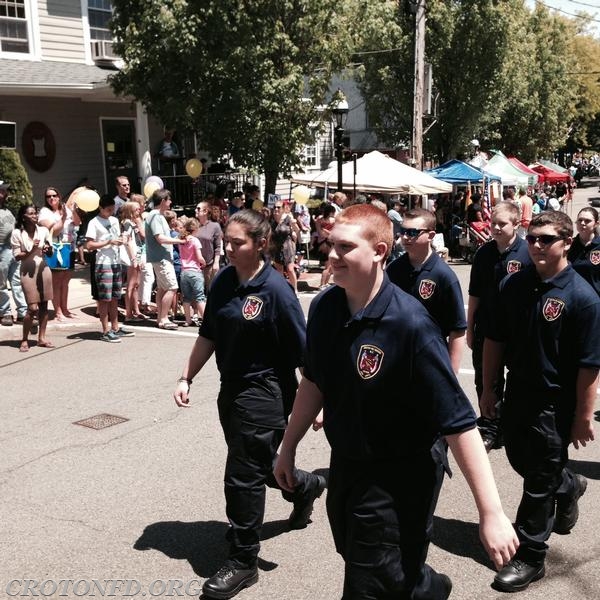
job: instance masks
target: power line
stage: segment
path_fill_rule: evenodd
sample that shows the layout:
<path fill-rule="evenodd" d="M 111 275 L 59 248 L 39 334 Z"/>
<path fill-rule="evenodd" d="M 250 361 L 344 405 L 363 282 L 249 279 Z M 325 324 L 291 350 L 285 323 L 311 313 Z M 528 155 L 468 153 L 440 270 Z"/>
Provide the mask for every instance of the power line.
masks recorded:
<path fill-rule="evenodd" d="M 587 20 L 591 22 L 595 22 L 600 23 L 600 19 L 591 18 L 589 16 L 571 13 L 555 7 L 550 6 L 540 0 L 536 0 L 536 3 L 541 5 L 547 8 L 547 9 L 556 11 L 571 17 L 576 18 Z"/>

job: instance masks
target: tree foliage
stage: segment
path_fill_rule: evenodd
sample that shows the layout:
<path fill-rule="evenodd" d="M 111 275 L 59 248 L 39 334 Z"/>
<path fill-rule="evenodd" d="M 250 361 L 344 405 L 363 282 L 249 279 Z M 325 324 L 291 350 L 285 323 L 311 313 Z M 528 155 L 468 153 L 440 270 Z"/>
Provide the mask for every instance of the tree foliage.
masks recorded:
<path fill-rule="evenodd" d="M 7 207 L 16 215 L 20 206 L 33 203 L 33 191 L 25 169 L 22 164 L 19 154 L 16 150 L 6 149 L 0 148 L 0 180 L 9 184 L 9 194 L 7 203 Z"/>
<path fill-rule="evenodd" d="M 302 146 L 310 140 L 310 124 L 320 122 L 323 116 L 320 106 L 328 101 L 328 84 L 332 75 L 347 63 L 353 37 L 344 33 L 352 28 L 353 3 L 329 0 L 113 0 L 114 13 L 112 25 L 117 51 L 124 61 L 124 67 L 111 82 L 118 93 L 133 96 L 142 101 L 150 112 L 165 123 L 197 131 L 202 146 L 214 156 L 230 155 L 236 165 L 256 169 L 267 174 L 267 191 L 273 191 L 278 172 L 287 172 L 300 164 Z"/>
<path fill-rule="evenodd" d="M 425 150 L 443 160 L 467 152 L 471 138 L 478 138 L 482 144 L 531 160 L 562 145 L 570 132 L 576 131 L 582 143 L 589 141 L 586 133 L 593 130 L 598 109 L 597 81 L 590 76 L 576 75 L 585 65 L 600 64 L 600 46 L 580 22 L 576 23 L 539 5 L 532 11 L 520 0 L 427 0 L 426 60 L 432 64 L 437 108 L 436 121 L 424 141 Z M 414 19 L 405 10 L 410 3 L 380 0 L 368 3 L 370 8 L 364 10 L 366 35 L 359 41 L 365 50 L 395 50 L 364 55 L 360 86 L 368 106 L 370 121 L 382 141 L 392 145 L 401 145 L 410 141 L 412 124 Z M 390 24 L 384 35 L 374 36 L 383 21 Z"/>

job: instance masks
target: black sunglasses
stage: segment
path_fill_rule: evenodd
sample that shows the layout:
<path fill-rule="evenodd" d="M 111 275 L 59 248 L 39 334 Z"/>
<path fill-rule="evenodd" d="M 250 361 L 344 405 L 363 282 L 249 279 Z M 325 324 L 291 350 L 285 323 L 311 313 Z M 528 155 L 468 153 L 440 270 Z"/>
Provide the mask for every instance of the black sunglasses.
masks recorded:
<path fill-rule="evenodd" d="M 529 234 L 524 237 L 529 245 L 534 245 L 537 241 L 542 245 L 548 245 L 553 243 L 559 240 L 564 239 L 562 236 L 548 234 L 544 234 L 537 236 Z"/>
<path fill-rule="evenodd" d="M 407 228 L 401 227 L 400 226 L 399 231 L 401 236 L 405 236 L 411 238 L 416 238 L 422 234 L 423 233 L 429 231 L 428 229 Z"/>

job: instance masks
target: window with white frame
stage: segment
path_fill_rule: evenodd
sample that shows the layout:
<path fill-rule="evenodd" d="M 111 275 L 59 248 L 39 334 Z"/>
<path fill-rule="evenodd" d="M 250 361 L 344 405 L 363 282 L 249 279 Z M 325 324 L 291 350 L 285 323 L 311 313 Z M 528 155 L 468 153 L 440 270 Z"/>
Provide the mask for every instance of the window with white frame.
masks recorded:
<path fill-rule="evenodd" d="M 311 131 L 311 137 L 313 141 L 309 144 L 305 145 L 304 150 L 304 165 L 307 167 L 317 167 L 319 164 L 319 145 L 318 130 L 314 127 Z"/>
<path fill-rule="evenodd" d="M 25 53 L 30 53 L 27 16 L 25 0 L 0 0 L 0 51 L 4 52 Z"/>
<path fill-rule="evenodd" d="M 110 0 L 88 0 L 88 16 L 91 41 L 112 40 L 112 35 L 109 26 L 109 21 L 112 15 L 111 4 Z"/>

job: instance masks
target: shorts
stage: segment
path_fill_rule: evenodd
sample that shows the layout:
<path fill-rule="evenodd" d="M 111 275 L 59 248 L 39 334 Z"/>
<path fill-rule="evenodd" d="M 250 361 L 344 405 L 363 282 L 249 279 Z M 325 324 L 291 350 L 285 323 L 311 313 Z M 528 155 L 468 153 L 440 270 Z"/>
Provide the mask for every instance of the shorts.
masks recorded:
<path fill-rule="evenodd" d="M 122 272 L 120 264 L 100 264 L 96 263 L 94 272 L 97 285 L 97 299 L 100 301 L 109 301 L 120 298 L 122 293 Z"/>
<path fill-rule="evenodd" d="M 204 290 L 204 276 L 202 271 L 190 270 L 181 271 L 180 285 L 181 289 L 182 300 L 187 303 L 194 302 L 206 302 L 206 298 Z"/>
<path fill-rule="evenodd" d="M 173 290 L 178 290 L 178 284 L 173 263 L 165 259 L 164 259 L 159 262 L 153 262 L 152 264 L 155 275 L 157 289 L 164 291 Z"/>

